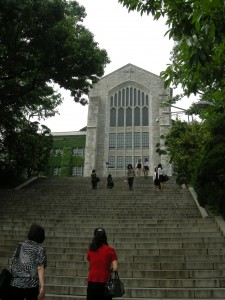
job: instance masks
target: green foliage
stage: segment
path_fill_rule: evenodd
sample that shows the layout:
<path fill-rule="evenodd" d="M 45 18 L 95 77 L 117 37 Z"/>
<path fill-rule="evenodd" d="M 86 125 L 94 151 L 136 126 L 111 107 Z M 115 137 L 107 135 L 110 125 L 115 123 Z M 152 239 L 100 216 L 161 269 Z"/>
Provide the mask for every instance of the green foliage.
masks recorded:
<path fill-rule="evenodd" d="M 42 171 L 45 171 L 48 161 L 49 156 L 49 152 L 52 146 L 52 138 L 49 131 L 47 127 L 43 126 L 42 125 L 40 129 L 38 121 L 33 123 L 28 123 L 26 127 L 22 127 L 18 130 L 13 132 L 5 136 L 4 147 L 1 152 L 0 157 L 0 182 L 2 186 L 6 186 L 10 187 L 32 176 L 37 174 Z"/>
<path fill-rule="evenodd" d="M 171 55 L 171 63 L 161 75 L 167 86 L 172 85 L 175 87 L 181 85 L 186 96 L 193 94 L 197 95 L 201 95 L 201 100 L 209 101 L 212 105 L 202 111 L 193 106 L 189 112 L 199 114 L 204 122 L 198 130 L 191 125 L 175 125 L 168 137 L 167 143 L 171 154 L 171 161 L 177 165 L 178 171 L 181 177 L 180 181 L 192 182 L 197 190 L 198 198 L 202 205 L 214 203 L 220 211 L 225 217 L 225 189 L 224 185 L 225 179 L 224 161 L 225 153 L 224 130 L 225 126 L 224 122 L 225 116 L 224 110 L 225 102 L 224 98 L 225 92 L 225 17 L 225 8 L 224 1 L 218 0 L 146 0 L 118 0 L 130 10 L 136 10 L 142 13 L 152 14 L 155 20 L 161 17 L 165 17 L 169 28 L 167 32 L 170 38 L 174 40 L 174 46 Z M 174 103 L 174 99 L 170 99 L 170 103 Z"/>
<path fill-rule="evenodd" d="M 34 115 L 42 118 L 46 117 L 46 111 L 51 111 L 63 102 L 62 95 L 55 89 L 59 87 L 69 90 L 74 100 L 84 105 L 88 102 L 83 96 L 88 93 L 93 84 L 103 75 L 105 66 L 110 61 L 104 49 L 100 49 L 91 32 L 81 24 L 86 15 L 84 7 L 80 6 L 77 1 L 55 0 L 0 0 L 0 75 L 0 143 L 1 159 L 6 159 L 12 154 L 6 153 L 7 149 L 17 147 L 18 153 L 23 153 L 22 147 L 28 148 L 31 140 L 33 144 L 37 136 L 30 134 L 29 139 L 23 140 L 21 144 L 14 145 L 14 138 L 28 126 L 33 126 L 29 119 Z M 30 163 L 28 158 L 24 159 L 23 166 L 29 168 Z M 14 156 L 14 160 L 21 157 Z M 19 167 L 19 162 L 15 165 Z M 7 166 L 11 168 L 11 163 Z"/>
<path fill-rule="evenodd" d="M 193 181 L 193 177 L 195 173 L 196 164 L 202 155 L 202 149 L 207 139 L 207 132 L 204 127 L 204 125 L 196 122 L 192 123 L 188 123 L 178 120 L 173 123 L 172 127 L 166 138 L 165 144 L 168 154 L 169 152 L 171 163 L 175 164 L 177 175 L 177 182 L 180 184 L 186 183 L 185 184 L 189 183 Z"/>
<path fill-rule="evenodd" d="M 62 177 L 66 177 L 70 176 L 71 157 L 71 148 L 69 147 L 64 147 L 63 149 L 63 153 L 61 161 L 61 175 Z"/>
<path fill-rule="evenodd" d="M 50 168 L 55 167 L 61 167 L 61 176 L 71 176 L 71 170 L 73 166 L 84 166 L 84 159 L 86 159 L 82 156 L 73 156 L 72 153 L 73 148 L 85 148 L 85 146 L 86 136 L 84 135 L 79 136 L 67 137 L 54 137 L 53 146 L 52 150 L 57 149 L 62 149 L 62 154 L 63 155 L 59 154 L 55 157 L 54 153 L 50 156 L 48 165 Z M 52 174 L 48 174 L 46 175 L 50 175 Z"/>

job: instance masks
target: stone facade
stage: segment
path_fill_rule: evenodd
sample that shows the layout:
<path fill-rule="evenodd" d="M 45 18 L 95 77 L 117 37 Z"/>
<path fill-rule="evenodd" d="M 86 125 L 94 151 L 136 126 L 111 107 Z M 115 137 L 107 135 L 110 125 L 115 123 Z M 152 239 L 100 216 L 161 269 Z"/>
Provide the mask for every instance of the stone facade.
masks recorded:
<path fill-rule="evenodd" d="M 150 170 L 149 175 L 153 175 L 154 167 L 161 162 L 168 175 L 171 173 L 168 157 L 164 155 L 159 155 L 156 151 L 156 144 L 160 143 L 162 150 L 164 141 L 160 138 L 167 133 L 171 125 L 171 114 L 170 107 L 164 107 L 160 104 L 167 99 L 171 94 L 173 90 L 164 88 L 164 83 L 160 77 L 152 73 L 131 64 L 129 64 L 102 78 L 94 86 L 89 95 L 89 105 L 85 155 L 84 176 L 90 176 L 92 170 L 95 169 L 100 177 L 106 177 L 109 171 L 114 177 L 121 177 L 125 176 L 128 162 L 135 166 L 137 158 L 149 158 Z"/>

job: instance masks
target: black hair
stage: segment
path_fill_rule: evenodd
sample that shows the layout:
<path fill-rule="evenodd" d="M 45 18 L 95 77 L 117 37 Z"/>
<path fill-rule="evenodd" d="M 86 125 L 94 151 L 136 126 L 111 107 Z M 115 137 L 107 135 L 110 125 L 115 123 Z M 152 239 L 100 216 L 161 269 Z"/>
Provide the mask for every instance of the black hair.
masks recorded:
<path fill-rule="evenodd" d="M 106 232 L 105 231 L 103 228 L 96 228 L 94 231 L 94 236 L 92 241 L 89 247 L 90 250 L 96 252 L 97 252 L 97 251 L 100 247 L 104 245 L 108 245 Z"/>
<path fill-rule="evenodd" d="M 37 224 L 32 224 L 28 233 L 28 239 L 34 241 L 38 243 L 43 243 L 45 239 L 45 231 L 43 227 Z"/>
<path fill-rule="evenodd" d="M 93 171 L 92 169 L 92 173 L 95 173 L 96 172 L 95 168 Z"/>
<path fill-rule="evenodd" d="M 132 170 L 133 168 L 132 164 L 128 164 L 127 168 L 128 170 L 130 166 Z"/>
<path fill-rule="evenodd" d="M 162 170 L 162 164 L 158 164 L 158 168 L 161 168 Z"/>

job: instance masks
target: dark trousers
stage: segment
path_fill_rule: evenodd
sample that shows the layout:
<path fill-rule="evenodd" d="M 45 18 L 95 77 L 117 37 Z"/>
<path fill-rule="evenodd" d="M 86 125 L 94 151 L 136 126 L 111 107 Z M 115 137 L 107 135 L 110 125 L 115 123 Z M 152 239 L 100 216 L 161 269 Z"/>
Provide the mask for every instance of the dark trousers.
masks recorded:
<path fill-rule="evenodd" d="M 133 186 L 134 177 L 128 177 L 128 182 L 129 188 L 132 188 Z"/>
<path fill-rule="evenodd" d="M 112 300 L 112 298 L 110 297 L 106 297 L 104 296 L 105 292 L 105 283 L 88 282 L 87 292 L 87 296 L 86 300 Z"/>
<path fill-rule="evenodd" d="M 37 300 L 38 298 L 39 291 L 39 287 L 30 288 L 24 289 L 23 288 L 11 287 L 11 296 L 10 300 L 22 300 L 26 299 L 27 300 Z"/>

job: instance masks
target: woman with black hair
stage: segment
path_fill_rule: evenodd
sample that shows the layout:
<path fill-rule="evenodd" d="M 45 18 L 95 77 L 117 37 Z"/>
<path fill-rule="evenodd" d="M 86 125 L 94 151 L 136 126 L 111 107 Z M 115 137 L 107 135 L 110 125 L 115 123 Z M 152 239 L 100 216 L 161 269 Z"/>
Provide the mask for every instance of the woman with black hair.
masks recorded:
<path fill-rule="evenodd" d="M 109 246 L 107 240 L 107 236 L 105 230 L 102 228 L 96 228 L 94 232 L 94 236 L 92 241 L 88 249 L 87 258 L 89 265 L 88 285 L 87 290 L 87 300 L 110 300 L 111 298 L 105 296 L 105 285 L 108 280 L 110 273 L 111 267 L 114 271 L 118 271 L 118 262 L 116 253 L 115 249 Z"/>
<path fill-rule="evenodd" d="M 45 248 L 41 244 L 45 239 L 45 230 L 41 226 L 36 224 L 32 224 L 28 234 L 28 238 L 26 241 L 19 243 L 16 249 L 12 259 L 11 271 L 12 273 L 11 288 L 11 300 L 40 300 L 44 299 L 45 295 L 45 270 L 47 263 L 47 258 Z"/>

